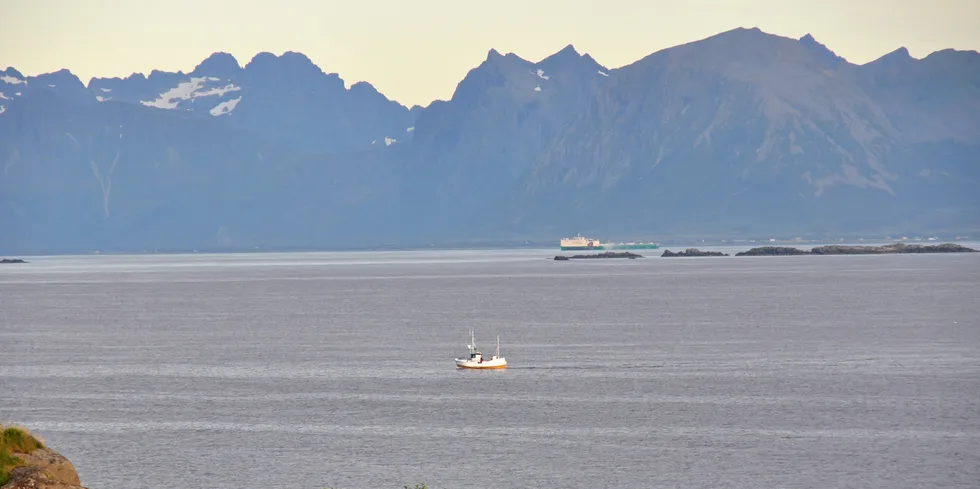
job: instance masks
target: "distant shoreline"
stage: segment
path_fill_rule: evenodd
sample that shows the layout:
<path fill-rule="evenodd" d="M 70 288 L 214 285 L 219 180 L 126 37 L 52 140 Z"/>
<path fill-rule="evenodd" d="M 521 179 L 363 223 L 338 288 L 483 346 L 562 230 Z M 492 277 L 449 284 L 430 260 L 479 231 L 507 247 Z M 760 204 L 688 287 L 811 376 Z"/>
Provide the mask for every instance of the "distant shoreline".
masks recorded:
<path fill-rule="evenodd" d="M 557 242 L 514 243 L 497 242 L 492 244 L 476 243 L 470 245 L 392 246 L 375 246 L 320 248 L 291 247 L 215 248 L 158 250 L 99 250 L 68 252 L 43 251 L 7 253 L 24 257 L 77 257 L 124 256 L 240 255 L 282 254 L 297 253 L 358 253 L 381 252 L 438 252 L 467 251 L 521 251 L 558 250 Z M 732 253 L 741 250 L 774 246 L 779 247 L 799 246 L 802 250 L 828 246 L 885 246 L 896 242 L 875 240 L 861 241 L 822 240 L 802 241 L 780 240 L 771 242 L 767 240 L 723 240 L 706 243 L 701 240 L 678 239 L 659 241 L 661 250 L 674 249 L 723 249 Z M 976 239 L 947 240 L 946 244 L 964 243 L 980 247 L 980 240 Z M 909 246 L 932 246 L 930 241 L 902 241 Z"/>
<path fill-rule="evenodd" d="M 797 248 L 772 246 L 755 248 L 742 252 L 736 253 L 736 256 L 767 256 L 790 255 L 847 255 L 912 254 L 963 253 L 977 252 L 978 251 L 961 245 L 949 243 L 930 245 L 896 243 L 888 245 L 874 246 L 828 245 L 815 247 L 810 250 L 801 250 Z"/>
<path fill-rule="evenodd" d="M 735 256 L 787 256 L 810 255 L 872 255 L 895 254 L 927 254 L 968 253 L 977 252 L 977 250 L 954 243 L 947 243 L 932 245 L 895 243 L 886 245 L 828 245 L 818 246 L 808 250 L 791 247 L 779 246 L 765 246 L 752 248 L 748 250 L 735 253 Z M 661 257 L 691 257 L 730 256 L 727 254 L 716 252 L 707 252 L 694 248 L 689 248 L 682 252 L 672 252 L 666 249 Z"/>

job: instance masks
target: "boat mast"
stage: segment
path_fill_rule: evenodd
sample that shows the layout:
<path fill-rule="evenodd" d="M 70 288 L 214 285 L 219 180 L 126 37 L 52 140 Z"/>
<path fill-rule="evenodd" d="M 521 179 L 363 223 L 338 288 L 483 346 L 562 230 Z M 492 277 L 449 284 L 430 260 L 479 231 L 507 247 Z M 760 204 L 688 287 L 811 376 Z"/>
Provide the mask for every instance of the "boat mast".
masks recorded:
<path fill-rule="evenodd" d="M 497 342 L 496 349 L 495 357 L 498 358 L 499 358 L 500 353 L 499 338 L 499 333 L 496 338 Z"/>

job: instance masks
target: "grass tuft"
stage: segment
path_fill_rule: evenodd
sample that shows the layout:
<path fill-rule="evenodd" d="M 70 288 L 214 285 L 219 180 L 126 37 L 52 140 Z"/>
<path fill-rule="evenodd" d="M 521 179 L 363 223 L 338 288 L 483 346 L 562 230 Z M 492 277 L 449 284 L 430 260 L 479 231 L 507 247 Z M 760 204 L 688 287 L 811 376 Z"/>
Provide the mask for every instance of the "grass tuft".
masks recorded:
<path fill-rule="evenodd" d="M 30 453 L 38 449 L 44 448 L 43 443 L 39 440 L 25 428 L 6 426 L 0 425 L 0 486 L 5 485 L 9 480 L 13 469 L 23 465 L 23 460 L 13 455 L 13 453 Z"/>

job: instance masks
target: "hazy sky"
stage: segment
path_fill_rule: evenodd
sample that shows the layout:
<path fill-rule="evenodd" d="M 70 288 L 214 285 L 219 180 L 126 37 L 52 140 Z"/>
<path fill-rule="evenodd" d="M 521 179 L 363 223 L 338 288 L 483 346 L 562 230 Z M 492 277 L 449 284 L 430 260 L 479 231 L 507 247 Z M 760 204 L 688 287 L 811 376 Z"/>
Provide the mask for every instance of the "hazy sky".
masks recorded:
<path fill-rule="evenodd" d="M 610 68 L 626 65 L 654 51 L 695 40 L 737 27 L 756 27 L 773 34 L 796 38 L 808 33 L 852 62 L 865 63 L 904 45 L 917 58 L 943 48 L 980 50 L 980 0 L 668 0 L 495 0 L 378 0 L 316 1 L 264 0 L 0 0 L 3 16 L 0 31 L 0 66 L 13 66 L 29 76 L 68 67 L 86 83 L 92 76 L 125 76 L 154 69 L 188 71 L 214 51 L 231 52 L 243 66 L 258 52 L 302 51 L 327 73 L 336 72 L 349 84 L 366 79 L 388 96 L 408 106 L 448 98 L 467 71 L 481 63 L 490 47 L 537 61 L 571 43 Z"/>

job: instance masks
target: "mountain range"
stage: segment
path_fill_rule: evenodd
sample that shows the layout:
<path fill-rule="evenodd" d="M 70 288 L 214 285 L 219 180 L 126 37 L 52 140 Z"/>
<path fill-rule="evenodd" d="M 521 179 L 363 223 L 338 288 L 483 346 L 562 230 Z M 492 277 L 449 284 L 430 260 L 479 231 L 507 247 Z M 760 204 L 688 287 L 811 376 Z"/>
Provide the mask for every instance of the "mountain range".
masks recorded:
<path fill-rule="evenodd" d="M 678 236 L 814 236 L 969 233 L 980 228 L 980 52 L 943 50 L 915 60 L 904 47 L 864 65 L 851 64 L 809 35 L 797 40 L 741 28 L 656 52 L 629 65 L 612 70 L 570 45 L 537 63 L 493 50 L 459 82 L 451 99 L 409 108 L 389 99 L 365 81 L 348 86 L 338 75 L 325 73 L 302 53 L 259 54 L 243 66 L 228 53 L 214 53 L 188 73 L 154 72 L 121 78 L 94 78 L 86 85 L 66 69 L 29 78 L 11 67 L 0 73 L 0 254 L 205 249 L 310 249 L 546 240 L 577 233 L 631 239 L 667 240 Z"/>

